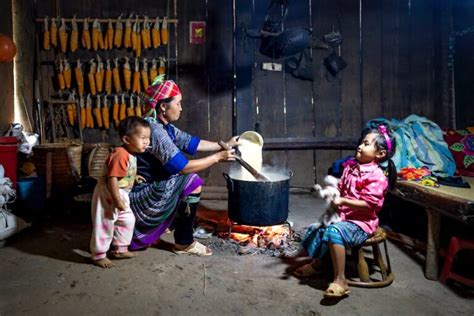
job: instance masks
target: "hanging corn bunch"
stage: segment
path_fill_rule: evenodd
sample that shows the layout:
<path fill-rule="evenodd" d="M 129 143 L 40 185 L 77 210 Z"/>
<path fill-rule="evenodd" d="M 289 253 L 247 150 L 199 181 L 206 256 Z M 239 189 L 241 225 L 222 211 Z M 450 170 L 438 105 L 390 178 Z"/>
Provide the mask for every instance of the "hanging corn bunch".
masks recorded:
<path fill-rule="evenodd" d="M 149 85 L 148 74 L 148 65 L 147 58 L 144 58 L 143 61 L 143 67 L 141 71 L 141 77 L 143 85 L 143 90 L 145 91 L 147 90 Z"/>
<path fill-rule="evenodd" d="M 107 94 L 111 94 L 112 92 L 112 73 L 110 61 L 108 58 L 106 62 L 105 81 L 105 91 Z"/>
<path fill-rule="evenodd" d="M 128 48 L 132 47 L 131 35 L 132 33 L 132 21 L 131 23 L 132 14 L 131 14 L 125 23 L 125 31 L 123 40 L 125 49 L 126 48 Z"/>
<path fill-rule="evenodd" d="M 158 48 L 161 44 L 161 40 L 159 18 L 157 17 L 156 16 L 152 31 L 152 40 L 153 48 Z"/>
<path fill-rule="evenodd" d="M 107 36 L 106 36 L 108 47 L 108 49 L 112 49 L 113 48 L 114 38 L 114 31 L 113 24 L 111 19 L 109 19 L 107 31 Z"/>
<path fill-rule="evenodd" d="M 150 40 L 150 34 L 149 25 L 148 21 L 149 19 L 146 15 L 144 18 L 143 26 L 141 32 L 141 38 L 142 46 L 145 50 L 146 49 L 150 48 L 151 45 Z"/>
<path fill-rule="evenodd" d="M 99 55 L 97 55 L 97 62 L 98 60 L 97 70 L 95 74 L 95 79 L 97 92 L 100 93 L 103 91 L 104 73 L 104 68 L 102 60 L 101 60 Z"/>
<path fill-rule="evenodd" d="M 88 79 L 90 91 L 91 94 L 95 96 L 96 95 L 96 91 L 95 74 L 97 70 L 96 69 L 96 65 L 93 59 L 92 58 L 89 62 L 90 66 L 88 75 Z"/>
<path fill-rule="evenodd" d="M 133 116 L 135 115 L 134 108 L 133 94 L 131 95 L 130 96 L 129 107 L 127 109 L 127 117 Z"/>
<path fill-rule="evenodd" d="M 84 99 L 81 95 L 80 100 L 80 104 L 79 102 L 80 110 L 80 122 L 81 129 L 85 129 L 86 125 L 86 119 L 87 119 L 86 115 L 86 111 L 84 103 Z"/>
<path fill-rule="evenodd" d="M 89 128 L 94 128 L 94 125 L 92 113 L 92 102 L 90 94 L 87 95 L 86 106 L 86 127 Z"/>
<path fill-rule="evenodd" d="M 119 119 L 120 121 L 126 118 L 126 109 L 127 107 L 125 101 L 124 95 L 122 95 L 121 98 L 120 110 L 119 115 Z"/>
<path fill-rule="evenodd" d="M 159 75 L 164 74 L 166 73 L 166 69 L 165 62 L 166 61 L 164 57 L 159 57 L 160 63 L 160 65 L 158 69 L 158 73 Z"/>
<path fill-rule="evenodd" d="M 163 45 L 167 45 L 168 44 L 168 40 L 169 36 L 168 29 L 167 17 L 164 17 L 163 20 L 161 30 L 161 42 Z"/>
<path fill-rule="evenodd" d="M 54 18 L 51 18 L 51 23 L 50 34 L 51 44 L 53 47 L 57 47 L 57 35 L 58 31 L 56 22 L 56 18 L 52 17 Z"/>
<path fill-rule="evenodd" d="M 43 42 L 43 49 L 48 50 L 50 49 L 50 32 L 48 24 L 48 17 L 45 17 L 44 22 Z"/>
<path fill-rule="evenodd" d="M 71 70 L 69 62 L 68 63 L 67 59 L 64 59 L 63 62 L 64 66 L 63 67 L 63 75 L 66 88 L 69 89 L 71 86 Z"/>
<path fill-rule="evenodd" d="M 128 57 L 125 57 L 125 62 L 123 68 L 123 73 L 125 88 L 126 91 L 130 91 L 131 87 L 131 70 Z"/>
<path fill-rule="evenodd" d="M 133 87 L 132 91 L 136 93 L 140 93 L 141 92 L 140 77 L 139 62 L 138 58 L 135 58 L 135 64 L 133 76 Z"/>
<path fill-rule="evenodd" d="M 72 30 L 71 33 L 70 46 L 71 52 L 75 52 L 78 48 L 78 27 L 76 19 L 76 15 L 74 15 L 72 20 L 71 23 Z"/>
<path fill-rule="evenodd" d="M 59 34 L 60 46 L 61 52 L 65 53 L 67 49 L 68 34 L 67 32 L 65 20 L 64 18 L 61 18 L 61 25 L 59 29 Z"/>
<path fill-rule="evenodd" d="M 101 101 L 100 96 L 97 96 L 96 101 L 96 106 L 93 110 L 96 121 L 98 127 L 101 128 L 103 127 L 103 123 L 101 109 Z"/>
<path fill-rule="evenodd" d="M 82 34 L 81 39 L 81 41 L 83 48 L 87 48 L 89 51 L 91 48 L 91 37 L 89 29 L 88 18 L 84 18 Z"/>
<path fill-rule="evenodd" d="M 149 78 L 151 83 L 153 83 L 155 79 L 158 74 L 157 61 L 158 60 L 154 58 L 152 61 L 152 67 L 149 71 Z"/>
<path fill-rule="evenodd" d="M 105 129 L 109 129 L 110 124 L 109 123 L 109 108 L 108 103 L 107 96 L 104 95 L 103 97 L 102 116 L 103 121 L 103 125 Z"/>
<path fill-rule="evenodd" d="M 120 105 L 119 104 L 118 97 L 116 94 L 114 98 L 113 109 L 113 120 L 115 124 L 115 127 L 118 128 L 119 122 L 119 109 Z"/>
<path fill-rule="evenodd" d="M 140 57 L 141 56 L 142 46 L 143 46 L 141 36 L 140 25 L 141 24 L 137 23 L 137 42 L 136 51 L 135 53 L 136 57 Z"/>
<path fill-rule="evenodd" d="M 122 13 L 117 19 L 115 28 L 114 39 L 114 44 L 116 48 L 120 48 L 122 44 L 123 28 L 122 17 Z"/>
<path fill-rule="evenodd" d="M 139 96 L 137 96 L 137 103 L 135 107 L 135 115 L 139 117 L 142 117 L 142 111 L 141 100 Z"/>
<path fill-rule="evenodd" d="M 113 79 L 114 86 L 116 93 L 120 93 L 122 91 L 120 79 L 119 72 L 119 67 L 118 58 L 115 58 L 114 61 L 114 67 L 112 71 Z"/>
<path fill-rule="evenodd" d="M 84 92 L 84 80 L 82 70 L 82 66 L 80 61 L 78 58 L 77 63 L 77 64 L 74 70 L 75 72 L 75 77 L 78 89 L 78 92 L 81 97 L 83 96 Z"/>
<path fill-rule="evenodd" d="M 64 69 L 62 62 L 59 59 L 57 62 L 57 72 L 58 86 L 60 90 L 64 90 L 65 88 L 65 82 L 63 73 Z"/>

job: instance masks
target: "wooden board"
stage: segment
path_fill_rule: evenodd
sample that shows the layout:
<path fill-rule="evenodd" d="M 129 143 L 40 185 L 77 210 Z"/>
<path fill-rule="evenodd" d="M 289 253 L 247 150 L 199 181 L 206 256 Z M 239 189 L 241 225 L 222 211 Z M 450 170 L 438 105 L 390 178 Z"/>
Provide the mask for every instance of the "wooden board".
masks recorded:
<path fill-rule="evenodd" d="M 0 64 L 0 73 L 3 83 L 0 89 L 1 100 L 0 101 L 0 130 L 4 131 L 8 129 L 10 123 L 12 123 L 14 118 L 14 106 L 13 99 L 14 101 L 13 86 L 13 62 L 4 62 Z M 12 37 L 12 18 L 11 14 L 5 14 L 1 13 L 2 18 L 0 22 L 0 33 Z M 0 5 L 0 12 L 12 12 L 11 1 L 2 1 Z"/>

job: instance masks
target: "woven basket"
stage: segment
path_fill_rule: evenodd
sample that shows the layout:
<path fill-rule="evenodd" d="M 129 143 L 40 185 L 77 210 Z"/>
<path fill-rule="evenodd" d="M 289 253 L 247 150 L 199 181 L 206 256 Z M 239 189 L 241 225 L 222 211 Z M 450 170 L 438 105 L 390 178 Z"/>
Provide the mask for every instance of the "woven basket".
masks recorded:
<path fill-rule="evenodd" d="M 107 143 L 96 143 L 88 156 L 88 170 L 89 176 L 95 179 L 101 178 L 105 173 L 105 162 L 110 153 L 112 149 L 111 145 Z"/>
<path fill-rule="evenodd" d="M 56 187 L 61 188 L 61 186 L 65 185 L 65 189 L 71 185 L 77 183 L 81 176 L 81 162 L 82 144 L 54 143 L 50 143 L 48 144 L 38 145 L 33 148 L 36 169 L 39 174 L 46 175 L 46 166 L 48 153 L 51 153 L 51 162 L 52 184 Z"/>

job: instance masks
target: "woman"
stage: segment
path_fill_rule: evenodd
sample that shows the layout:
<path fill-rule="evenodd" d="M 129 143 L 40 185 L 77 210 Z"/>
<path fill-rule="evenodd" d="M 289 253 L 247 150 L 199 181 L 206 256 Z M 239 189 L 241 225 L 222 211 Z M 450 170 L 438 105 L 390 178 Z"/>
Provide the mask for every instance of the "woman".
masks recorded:
<path fill-rule="evenodd" d="M 179 119 L 182 110 L 181 103 L 182 97 L 179 87 L 171 80 L 163 81 L 163 77 L 159 77 L 146 91 L 143 99 L 145 116 L 151 127 L 151 146 L 145 153 L 137 155 L 138 175 L 142 176 L 146 181 L 134 187 L 130 195 L 130 204 L 136 218 L 134 234 L 130 249 L 135 250 L 148 247 L 155 243 L 174 220 L 174 233 L 175 245 L 173 249 L 175 253 L 195 254 L 202 256 L 213 254 L 208 248 L 193 240 L 193 224 L 203 182 L 196 173 L 222 161 L 230 161 L 235 159 L 234 150 L 222 150 L 218 143 L 199 139 L 180 130 L 170 123 Z M 219 151 L 203 158 L 190 160 L 185 157 L 182 151 L 193 156 L 198 151 Z M 227 141 L 230 146 L 237 145 L 236 136 Z"/>

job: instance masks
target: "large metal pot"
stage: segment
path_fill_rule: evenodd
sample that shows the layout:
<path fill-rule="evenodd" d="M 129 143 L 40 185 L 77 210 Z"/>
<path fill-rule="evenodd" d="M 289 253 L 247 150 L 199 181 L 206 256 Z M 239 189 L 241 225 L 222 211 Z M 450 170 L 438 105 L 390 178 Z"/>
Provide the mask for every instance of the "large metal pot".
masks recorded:
<path fill-rule="evenodd" d="M 240 224 L 256 226 L 268 226 L 280 224 L 286 221 L 288 217 L 289 195 L 290 180 L 293 175 L 292 171 L 288 171 L 288 177 L 280 181 L 248 181 L 231 178 L 229 175 L 224 173 L 224 177 L 227 181 L 228 195 L 228 215 L 230 220 Z"/>

